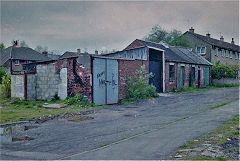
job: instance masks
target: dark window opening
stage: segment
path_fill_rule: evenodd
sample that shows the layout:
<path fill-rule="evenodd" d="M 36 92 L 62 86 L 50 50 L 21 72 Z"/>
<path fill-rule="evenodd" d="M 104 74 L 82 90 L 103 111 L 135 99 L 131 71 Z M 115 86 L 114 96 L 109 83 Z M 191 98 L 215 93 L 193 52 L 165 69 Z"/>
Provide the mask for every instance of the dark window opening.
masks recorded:
<path fill-rule="evenodd" d="M 174 65 L 169 65 L 169 81 L 173 82 L 174 80 L 174 76 L 175 72 Z"/>

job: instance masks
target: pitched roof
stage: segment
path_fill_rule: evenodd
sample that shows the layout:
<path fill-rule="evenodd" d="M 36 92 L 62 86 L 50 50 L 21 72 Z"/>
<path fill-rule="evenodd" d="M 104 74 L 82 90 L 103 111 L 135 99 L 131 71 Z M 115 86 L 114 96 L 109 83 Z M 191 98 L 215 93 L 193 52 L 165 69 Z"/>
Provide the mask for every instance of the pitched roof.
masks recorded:
<path fill-rule="evenodd" d="M 69 58 L 78 57 L 82 55 L 91 55 L 87 53 L 83 53 L 71 52 L 68 51 L 66 52 L 58 58 L 60 59 L 64 59 Z"/>
<path fill-rule="evenodd" d="M 6 61 L 10 59 L 10 56 L 13 59 L 23 60 L 40 61 L 48 61 L 52 60 L 52 59 L 32 49 L 27 47 L 14 47 L 12 46 L 5 49 L 0 52 L 0 65 L 3 65 Z"/>
<path fill-rule="evenodd" d="M 134 41 L 137 41 L 136 46 L 131 46 L 131 49 L 137 48 L 139 44 L 140 45 L 144 45 L 150 48 L 155 48 L 164 50 L 165 54 L 165 57 L 166 61 L 170 61 L 177 62 L 195 64 L 212 65 L 211 63 L 201 56 L 196 54 L 197 53 L 192 52 L 189 50 L 185 48 L 181 47 L 170 46 L 168 47 L 165 45 L 158 43 L 147 41 L 137 39 Z"/>
<path fill-rule="evenodd" d="M 53 60 L 58 60 L 60 57 L 60 55 L 52 54 L 47 54 L 48 57 Z"/>
<path fill-rule="evenodd" d="M 240 46 L 236 45 L 237 44 L 233 44 L 226 42 L 222 41 L 209 37 L 205 36 L 195 33 L 193 33 L 188 31 L 184 33 L 184 35 L 187 34 L 193 35 L 194 36 L 201 40 L 206 42 L 217 47 L 223 48 L 235 51 L 240 52 Z"/>

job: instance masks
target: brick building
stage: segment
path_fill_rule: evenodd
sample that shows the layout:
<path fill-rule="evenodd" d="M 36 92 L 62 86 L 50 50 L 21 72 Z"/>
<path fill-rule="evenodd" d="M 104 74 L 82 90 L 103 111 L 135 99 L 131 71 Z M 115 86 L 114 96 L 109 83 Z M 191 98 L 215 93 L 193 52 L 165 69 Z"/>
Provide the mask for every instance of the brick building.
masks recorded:
<path fill-rule="evenodd" d="M 137 39 L 134 41 L 122 51 L 108 54 L 105 54 L 104 56 L 129 59 L 140 60 L 146 61 L 145 65 L 147 66 L 147 72 L 153 73 L 154 77 L 149 80 L 149 83 L 154 85 L 157 89 L 158 92 L 162 92 L 169 91 L 173 90 L 173 88 L 178 88 L 191 86 L 200 87 L 206 86 L 211 84 L 211 74 L 212 64 L 201 56 L 194 53 L 187 49 L 178 47 L 169 46 L 165 43 L 155 43 Z"/>
<path fill-rule="evenodd" d="M 23 65 L 25 64 L 38 62 L 41 61 L 48 61 L 53 60 L 46 55 L 40 53 L 28 47 L 11 46 L 5 49 L 0 52 L 0 66 L 2 66 L 7 70 L 5 71 L 16 73 L 24 73 Z"/>
<path fill-rule="evenodd" d="M 233 38 L 232 39 L 231 43 L 225 42 L 223 36 L 218 40 L 210 37 L 212 36 L 208 33 L 206 36 L 195 33 L 193 28 L 191 28 L 191 29 L 183 34 L 187 39 L 194 47 L 194 52 L 202 56 L 209 61 L 214 64 L 218 61 L 223 64 L 239 64 L 240 56 L 240 49 L 238 45 L 236 45 Z"/>

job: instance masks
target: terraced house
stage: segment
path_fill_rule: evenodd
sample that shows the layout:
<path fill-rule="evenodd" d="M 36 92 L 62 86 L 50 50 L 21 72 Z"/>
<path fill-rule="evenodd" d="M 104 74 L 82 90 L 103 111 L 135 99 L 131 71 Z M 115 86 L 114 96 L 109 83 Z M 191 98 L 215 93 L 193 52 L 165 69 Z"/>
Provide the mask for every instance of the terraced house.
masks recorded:
<path fill-rule="evenodd" d="M 206 36 L 195 33 L 193 28 L 190 28 L 189 31 L 185 32 L 184 35 L 191 44 L 194 45 L 195 50 L 194 51 L 198 54 L 202 56 L 209 61 L 214 64 L 218 61 L 220 61 L 221 64 L 239 64 L 240 56 L 240 50 L 238 45 L 236 45 L 233 37 L 231 43 L 225 42 L 223 36 L 218 40 L 211 37 L 210 33 L 207 33 Z"/>

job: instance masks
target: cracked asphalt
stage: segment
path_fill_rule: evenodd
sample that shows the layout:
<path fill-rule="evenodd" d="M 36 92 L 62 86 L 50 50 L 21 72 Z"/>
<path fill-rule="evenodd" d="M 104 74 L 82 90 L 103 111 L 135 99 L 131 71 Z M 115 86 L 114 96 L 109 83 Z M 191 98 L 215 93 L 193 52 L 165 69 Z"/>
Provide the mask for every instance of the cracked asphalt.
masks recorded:
<path fill-rule="evenodd" d="M 124 105 L 113 105 L 106 108 L 96 110 L 96 113 L 88 115 L 95 119 L 78 122 L 74 122 L 63 120 L 54 120 L 39 124 L 33 124 L 38 128 L 32 128 L 26 131 L 20 130 L 13 135 L 20 136 L 28 136 L 35 139 L 28 141 L 20 141 L 8 143 L 1 142 L 1 160 L 31 159 L 92 159 L 96 160 L 115 159 L 171 159 L 170 156 L 179 146 L 184 144 L 188 141 L 192 140 L 222 125 L 227 121 L 239 113 L 239 101 L 235 100 L 239 98 L 239 88 L 216 88 L 214 89 L 209 89 L 198 92 L 176 94 L 172 94 L 168 96 L 132 104 Z M 211 110 L 206 110 L 211 107 L 229 101 L 233 102 L 221 107 Z M 25 125 L 20 125 L 16 128 L 20 129 Z M 189 118 L 183 119 L 185 117 Z"/>

